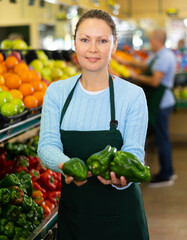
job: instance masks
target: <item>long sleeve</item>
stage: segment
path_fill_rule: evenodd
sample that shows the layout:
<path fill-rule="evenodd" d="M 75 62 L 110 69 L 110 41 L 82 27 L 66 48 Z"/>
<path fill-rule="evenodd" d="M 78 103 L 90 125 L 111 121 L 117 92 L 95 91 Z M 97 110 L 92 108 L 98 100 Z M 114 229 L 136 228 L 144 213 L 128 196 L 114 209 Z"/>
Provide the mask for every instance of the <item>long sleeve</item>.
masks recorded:
<path fill-rule="evenodd" d="M 83 131 L 96 131 L 109 130 L 111 117 L 110 112 L 110 99 L 109 88 L 107 88 L 101 93 L 97 95 L 91 95 L 83 91 L 79 84 L 76 87 L 71 101 L 66 112 L 60 127 L 60 116 L 65 101 L 68 95 L 75 83 L 78 76 L 73 78 L 52 83 L 47 90 L 44 100 L 42 112 L 40 136 L 38 152 L 39 156 L 44 164 L 51 169 L 55 171 L 60 171 L 58 168 L 58 164 L 66 161 L 70 158 L 63 153 L 63 143 L 61 142 L 60 129 L 66 130 Z M 118 128 L 122 135 L 123 141 L 122 151 L 128 151 L 134 154 L 144 163 L 144 146 L 147 127 L 147 107 L 144 93 L 141 88 L 117 77 L 115 77 L 114 81 L 115 101 L 116 119 L 118 122 Z"/>

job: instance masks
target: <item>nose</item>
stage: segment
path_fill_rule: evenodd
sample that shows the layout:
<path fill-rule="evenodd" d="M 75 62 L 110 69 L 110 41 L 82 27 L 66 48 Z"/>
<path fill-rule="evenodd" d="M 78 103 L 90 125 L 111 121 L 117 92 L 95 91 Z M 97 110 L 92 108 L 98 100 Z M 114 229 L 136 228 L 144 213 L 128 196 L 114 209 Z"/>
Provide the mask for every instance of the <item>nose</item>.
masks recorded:
<path fill-rule="evenodd" d="M 93 53 L 98 51 L 97 48 L 96 42 L 94 41 L 92 41 L 90 42 L 89 51 Z"/>

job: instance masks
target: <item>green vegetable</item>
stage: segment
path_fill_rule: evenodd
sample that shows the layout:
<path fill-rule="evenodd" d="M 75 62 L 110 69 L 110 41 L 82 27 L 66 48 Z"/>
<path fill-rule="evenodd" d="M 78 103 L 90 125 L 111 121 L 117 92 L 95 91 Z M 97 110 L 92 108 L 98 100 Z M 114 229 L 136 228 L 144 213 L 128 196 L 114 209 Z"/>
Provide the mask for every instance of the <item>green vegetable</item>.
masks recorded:
<path fill-rule="evenodd" d="M 7 188 L 13 186 L 18 186 L 22 183 L 20 181 L 16 175 L 12 173 L 13 174 L 10 174 L 3 178 L 0 182 L 0 188 Z"/>
<path fill-rule="evenodd" d="M 25 226 L 26 222 L 27 222 L 26 217 L 27 216 L 23 213 L 20 213 L 19 216 L 18 220 L 16 222 L 17 225 L 21 226 Z"/>
<path fill-rule="evenodd" d="M 10 199 L 10 191 L 6 188 L 1 188 L 0 191 L 0 204 L 5 204 L 9 203 Z"/>
<path fill-rule="evenodd" d="M 128 182 L 146 182 L 150 181 L 151 177 L 150 173 L 149 168 L 148 166 L 144 166 L 138 159 L 136 156 L 130 153 L 122 151 L 118 151 L 115 155 L 115 156 L 112 162 L 111 163 L 111 171 L 115 172 L 118 176 L 124 176 Z"/>
<path fill-rule="evenodd" d="M 29 196 L 33 196 L 32 195 L 33 190 L 32 183 L 31 175 L 27 173 L 23 170 L 18 173 L 16 173 L 16 175 L 20 181 L 21 183 L 25 188 L 27 192 L 28 197 Z"/>
<path fill-rule="evenodd" d="M 109 178 L 110 180 L 110 175 L 109 171 L 110 163 L 113 159 L 117 150 L 116 148 L 113 148 L 109 145 L 105 147 L 105 149 L 92 155 L 87 159 L 86 163 L 89 169 L 92 173 L 93 175 L 98 176 L 102 176 L 107 179 Z"/>
<path fill-rule="evenodd" d="M 25 227 L 26 228 L 15 227 L 15 234 L 13 240 L 24 240 L 30 235 L 30 231 Z"/>
<path fill-rule="evenodd" d="M 31 210 L 33 202 L 32 198 L 27 196 L 28 195 L 24 195 L 23 198 L 23 202 L 22 200 L 21 207 L 25 210 L 23 211 L 27 211 L 26 212 Z"/>
<path fill-rule="evenodd" d="M 14 234 L 14 231 L 15 227 L 13 222 L 9 221 L 5 218 L 1 218 L 0 221 L 0 234 L 3 235 L 7 236 L 8 238 L 12 238 Z"/>
<path fill-rule="evenodd" d="M 74 180 L 78 181 L 82 181 L 86 180 L 88 171 L 88 167 L 86 165 L 84 161 L 78 158 L 71 158 L 69 161 L 65 162 L 62 171 L 63 169 L 63 173 L 69 176 L 71 176 L 75 179 Z"/>
<path fill-rule="evenodd" d="M 31 233 L 34 229 L 34 226 L 33 225 L 30 221 L 26 221 L 26 223 L 23 227 L 24 229 L 28 229 Z"/>
<path fill-rule="evenodd" d="M 10 204 L 6 205 L 4 205 L 2 211 L 2 215 L 1 215 L 2 217 L 7 219 L 8 220 L 16 222 L 19 216 L 20 212 L 19 208 L 17 206 Z"/>
<path fill-rule="evenodd" d="M 8 240 L 8 237 L 4 235 L 0 235 L 0 240 Z"/>

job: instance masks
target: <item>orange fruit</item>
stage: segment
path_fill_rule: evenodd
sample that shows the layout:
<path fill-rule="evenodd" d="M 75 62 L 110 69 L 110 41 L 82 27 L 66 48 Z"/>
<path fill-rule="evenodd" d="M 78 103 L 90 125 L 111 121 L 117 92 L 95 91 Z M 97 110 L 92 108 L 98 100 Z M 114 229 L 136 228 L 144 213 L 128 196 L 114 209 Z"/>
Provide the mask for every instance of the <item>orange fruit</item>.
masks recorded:
<path fill-rule="evenodd" d="M 47 89 L 47 85 L 43 82 L 41 82 L 43 86 L 42 92 L 43 91 L 45 93 Z"/>
<path fill-rule="evenodd" d="M 22 92 L 16 89 L 13 89 L 8 92 L 12 95 L 13 98 L 18 98 L 22 100 L 23 99 L 23 95 Z"/>
<path fill-rule="evenodd" d="M 30 70 L 23 69 L 21 70 L 17 73 L 21 79 L 22 81 L 22 83 L 29 82 L 32 80 L 32 74 Z"/>
<path fill-rule="evenodd" d="M 0 74 L 7 72 L 7 70 L 6 66 L 4 62 L 3 62 L 1 63 L 0 64 Z"/>
<path fill-rule="evenodd" d="M 32 80 L 35 81 L 35 80 L 39 81 L 43 78 L 41 78 L 41 74 L 34 70 L 30 70 L 30 71 L 32 74 Z"/>
<path fill-rule="evenodd" d="M 32 81 L 32 85 L 33 85 L 35 91 L 42 91 L 43 89 L 43 85 L 41 81 L 37 80 L 36 81 Z"/>
<path fill-rule="evenodd" d="M 25 97 L 23 101 L 25 106 L 25 107 L 30 108 L 28 109 L 34 108 L 38 106 L 38 101 L 36 97 L 32 95 L 29 95 Z"/>
<path fill-rule="evenodd" d="M 36 91 L 33 95 L 37 98 L 38 102 L 38 106 L 41 106 L 42 105 L 45 93 L 41 91 Z"/>
<path fill-rule="evenodd" d="M 14 71 L 16 73 L 17 73 L 21 71 L 22 70 L 28 70 L 29 68 L 26 63 L 22 62 L 18 63 L 16 66 L 15 64 Z"/>
<path fill-rule="evenodd" d="M 0 54 L 0 62 L 3 62 L 4 58 L 3 54 L 1 52 Z"/>
<path fill-rule="evenodd" d="M 3 85 L 5 82 L 5 80 L 2 74 L 0 74 L 0 85 Z"/>
<path fill-rule="evenodd" d="M 3 91 L 9 91 L 9 88 L 4 84 L 0 86 L 2 92 Z"/>
<path fill-rule="evenodd" d="M 5 61 L 6 67 L 9 69 L 14 68 L 18 63 L 18 59 L 14 56 L 8 56 Z"/>
<path fill-rule="evenodd" d="M 34 86 L 33 88 L 32 84 L 28 83 L 24 83 L 20 85 L 22 86 L 19 87 L 20 92 L 21 91 L 23 95 L 23 97 L 30 95 L 32 95 L 34 92 Z"/>
<path fill-rule="evenodd" d="M 11 73 L 7 72 L 9 73 L 6 73 L 3 75 L 5 79 L 5 83 L 8 88 L 12 89 L 16 89 L 20 87 L 21 83 L 22 83 L 20 78 L 17 74 Z"/>

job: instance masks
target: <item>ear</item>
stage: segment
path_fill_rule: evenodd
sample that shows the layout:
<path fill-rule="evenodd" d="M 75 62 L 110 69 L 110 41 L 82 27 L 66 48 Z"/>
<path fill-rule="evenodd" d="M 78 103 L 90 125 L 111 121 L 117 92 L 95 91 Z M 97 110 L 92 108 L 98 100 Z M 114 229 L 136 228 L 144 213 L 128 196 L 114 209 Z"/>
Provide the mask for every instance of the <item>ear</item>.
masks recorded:
<path fill-rule="evenodd" d="M 117 37 L 112 50 L 112 55 L 114 55 L 116 51 L 118 43 L 118 39 Z"/>

